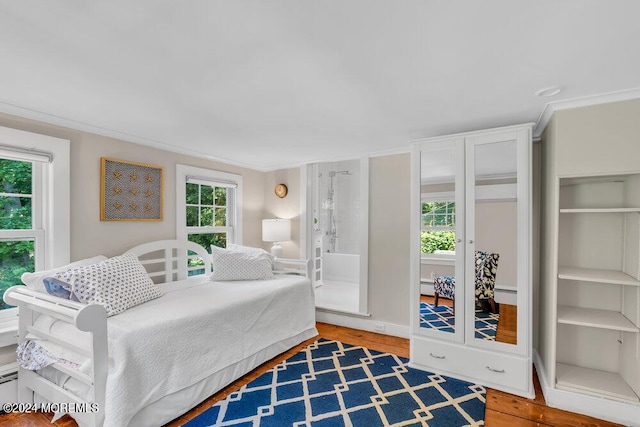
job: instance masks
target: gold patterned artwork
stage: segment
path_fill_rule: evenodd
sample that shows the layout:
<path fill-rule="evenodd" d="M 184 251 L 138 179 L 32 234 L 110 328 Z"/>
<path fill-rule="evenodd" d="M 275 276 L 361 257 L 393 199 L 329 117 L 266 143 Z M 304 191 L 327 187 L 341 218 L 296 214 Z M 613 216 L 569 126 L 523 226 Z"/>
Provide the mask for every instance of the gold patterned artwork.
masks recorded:
<path fill-rule="evenodd" d="M 163 167 L 108 158 L 101 158 L 101 196 L 100 217 L 101 221 L 163 221 Z"/>

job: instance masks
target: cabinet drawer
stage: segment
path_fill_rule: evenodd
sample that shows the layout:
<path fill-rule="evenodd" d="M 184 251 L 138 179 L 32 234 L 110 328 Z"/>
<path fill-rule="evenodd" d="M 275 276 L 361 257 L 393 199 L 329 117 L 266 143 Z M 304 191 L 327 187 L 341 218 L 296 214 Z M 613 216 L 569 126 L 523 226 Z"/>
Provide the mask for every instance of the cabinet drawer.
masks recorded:
<path fill-rule="evenodd" d="M 531 391 L 529 386 L 531 379 L 531 369 L 528 358 L 512 355 L 507 355 L 470 347 L 455 343 L 450 343 L 413 336 L 411 362 L 415 367 L 436 372 L 481 384 L 513 393 L 519 391 L 519 395 L 529 395 Z"/>
<path fill-rule="evenodd" d="M 468 349 L 464 356 L 469 358 L 465 364 L 469 376 L 473 375 L 479 382 L 489 385 L 500 385 L 521 390 L 527 390 L 530 379 L 530 362 L 526 358 L 515 356 L 495 353 L 483 350 L 473 349 Z"/>
<path fill-rule="evenodd" d="M 465 347 L 458 344 L 432 340 L 420 337 L 412 340 L 411 362 L 416 366 L 423 369 L 432 369 L 435 371 L 453 375 L 461 371 L 464 358 L 461 353 L 466 351 Z"/>

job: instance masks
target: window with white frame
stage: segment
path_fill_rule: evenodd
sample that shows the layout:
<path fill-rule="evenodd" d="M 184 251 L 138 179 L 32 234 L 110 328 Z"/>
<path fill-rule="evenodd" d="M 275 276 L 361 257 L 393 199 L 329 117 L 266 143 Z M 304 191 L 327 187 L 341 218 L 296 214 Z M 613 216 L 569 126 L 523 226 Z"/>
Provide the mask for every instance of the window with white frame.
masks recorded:
<path fill-rule="evenodd" d="M 0 324 L 15 317 L 15 308 L 8 306 L 1 298 L 9 287 L 22 284 L 20 277 L 25 272 L 31 272 L 69 263 L 70 244 L 69 215 L 69 141 L 9 128 L 0 127 L 0 139 L 3 143 L 0 147 Z"/>
<path fill-rule="evenodd" d="M 427 194 L 423 194 L 421 200 L 421 252 L 424 257 L 451 259 L 455 256 L 455 232 L 456 218 L 455 203 L 452 192 L 450 198 L 441 196 L 437 197 Z"/>
<path fill-rule="evenodd" d="M 176 181 L 177 193 L 177 237 L 198 243 L 209 251 L 212 244 L 223 248 L 229 243 L 241 243 L 241 209 L 242 177 L 239 175 L 183 165 L 177 165 Z"/>

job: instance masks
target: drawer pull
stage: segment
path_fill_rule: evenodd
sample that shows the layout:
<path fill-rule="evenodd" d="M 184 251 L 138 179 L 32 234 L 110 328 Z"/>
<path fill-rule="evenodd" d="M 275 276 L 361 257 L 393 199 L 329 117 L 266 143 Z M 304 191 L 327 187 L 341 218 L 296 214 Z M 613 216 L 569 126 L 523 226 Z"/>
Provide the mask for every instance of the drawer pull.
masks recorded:
<path fill-rule="evenodd" d="M 498 373 L 505 373 L 505 370 L 503 369 L 496 369 L 489 367 L 491 366 L 486 366 L 486 370 L 487 369 L 493 372 Z"/>
<path fill-rule="evenodd" d="M 434 355 L 433 353 L 429 353 L 431 357 L 438 359 L 445 359 L 445 356 L 441 355 Z"/>

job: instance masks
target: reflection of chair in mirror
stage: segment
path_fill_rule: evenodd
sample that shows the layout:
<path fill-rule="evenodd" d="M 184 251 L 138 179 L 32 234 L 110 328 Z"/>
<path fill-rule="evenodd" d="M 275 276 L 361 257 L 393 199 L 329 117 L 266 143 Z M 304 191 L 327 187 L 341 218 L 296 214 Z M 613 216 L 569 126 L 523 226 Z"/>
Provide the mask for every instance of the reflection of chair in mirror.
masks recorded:
<path fill-rule="evenodd" d="M 479 251 L 475 251 L 475 293 L 476 303 L 483 301 L 487 301 L 490 307 L 491 313 L 496 313 L 496 309 L 494 297 L 496 276 L 499 257 L 499 254 Z M 434 305 L 438 306 L 439 297 L 454 300 L 455 294 L 455 277 L 451 276 L 438 276 L 434 282 Z"/>
<path fill-rule="evenodd" d="M 447 299 L 454 300 L 455 290 L 455 277 L 451 276 L 438 276 L 434 281 L 434 304 L 437 308 L 439 301 L 439 296 Z"/>

